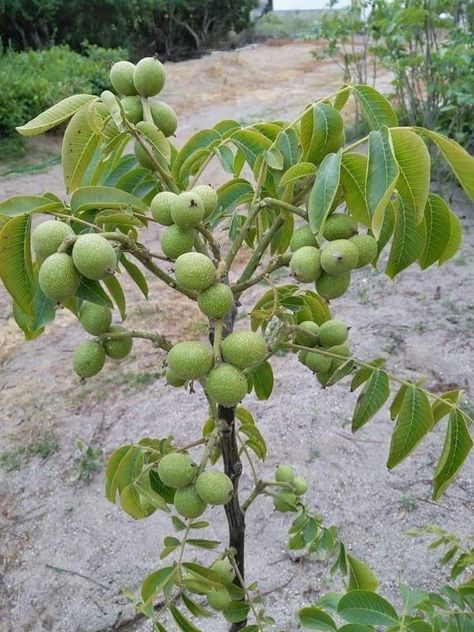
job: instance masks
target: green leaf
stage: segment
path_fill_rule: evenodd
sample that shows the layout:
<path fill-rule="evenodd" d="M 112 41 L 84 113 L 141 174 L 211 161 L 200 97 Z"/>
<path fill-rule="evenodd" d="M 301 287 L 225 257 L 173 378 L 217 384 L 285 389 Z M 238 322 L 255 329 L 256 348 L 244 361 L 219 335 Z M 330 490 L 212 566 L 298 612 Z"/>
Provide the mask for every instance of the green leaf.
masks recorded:
<path fill-rule="evenodd" d="M 255 424 L 255 421 L 250 411 L 249 411 L 242 406 L 238 406 L 235 410 L 235 414 L 236 418 L 244 424 Z"/>
<path fill-rule="evenodd" d="M 188 139 L 188 140 L 179 151 L 174 160 L 172 168 L 173 176 L 177 179 L 179 179 L 181 170 L 186 160 L 197 151 L 201 149 L 207 149 L 210 151 L 223 139 L 220 133 L 214 129 L 203 129 L 198 132 Z"/>
<path fill-rule="evenodd" d="M 413 590 L 406 585 L 401 583 L 400 588 L 400 592 L 402 597 L 403 605 L 405 612 L 409 612 L 414 609 L 429 598 L 428 593 L 423 591 Z"/>
<path fill-rule="evenodd" d="M 107 464 L 105 473 L 106 489 L 105 491 L 106 497 L 110 502 L 114 503 L 115 501 L 117 490 L 117 484 L 115 478 L 117 472 L 122 460 L 132 447 L 131 445 L 124 445 L 117 449 L 110 457 Z"/>
<path fill-rule="evenodd" d="M 293 165 L 296 166 L 301 156 L 301 147 L 300 147 L 298 134 L 294 128 L 290 128 L 279 132 L 274 142 L 274 146 L 279 152 L 283 160 L 282 169 L 286 170 Z"/>
<path fill-rule="evenodd" d="M 398 193 L 407 205 L 414 209 L 417 225 L 422 221 L 430 187 L 430 172 L 431 160 L 426 144 L 417 134 L 410 130 L 401 128 L 390 130 L 395 157 L 400 171 L 396 186 Z"/>
<path fill-rule="evenodd" d="M 204 617 L 211 617 L 214 615 L 210 611 L 206 609 L 198 603 L 191 599 L 184 593 L 180 595 L 183 602 L 186 607 L 194 616 L 199 618 Z"/>
<path fill-rule="evenodd" d="M 268 361 L 265 361 L 251 372 L 253 379 L 255 392 L 258 399 L 263 400 L 267 400 L 270 396 L 272 392 L 274 383 L 272 367 Z"/>
<path fill-rule="evenodd" d="M 64 208 L 64 204 L 59 201 L 55 201 L 43 196 L 28 195 L 26 196 L 13 196 L 0 202 L 0 214 L 5 215 L 9 217 L 13 217 L 33 212 L 38 213 L 44 213 L 54 211 L 62 211 Z"/>
<path fill-rule="evenodd" d="M 340 181 L 346 203 L 350 214 L 360 223 L 368 227 L 371 227 L 371 218 L 369 212 L 367 203 L 365 186 L 367 167 L 367 157 L 361 154 L 348 152 L 343 154 L 341 164 L 341 176 Z"/>
<path fill-rule="evenodd" d="M 135 483 L 132 483 L 124 488 L 120 494 L 120 505 L 125 512 L 133 518 L 137 520 L 145 518 L 151 515 L 155 510 L 157 508 L 144 501 Z"/>
<path fill-rule="evenodd" d="M 35 292 L 35 288 L 32 282 L 32 276 L 30 246 L 31 215 L 20 215 L 11 219 L 0 231 L 0 277 L 6 289 L 24 313 L 29 316 L 33 316 L 32 304 Z"/>
<path fill-rule="evenodd" d="M 302 162 L 297 164 L 290 167 L 283 175 L 280 181 L 280 186 L 286 186 L 294 183 L 303 178 L 314 176 L 317 170 L 316 166 L 312 163 L 306 162 Z"/>
<path fill-rule="evenodd" d="M 400 411 L 408 386 L 407 384 L 402 384 L 399 389 L 392 402 L 390 408 L 390 416 L 392 420 L 396 419 Z"/>
<path fill-rule="evenodd" d="M 119 310 L 122 321 L 126 319 L 127 316 L 126 311 L 126 298 L 124 292 L 120 283 L 115 276 L 112 276 L 107 278 L 103 281 L 106 286 Z"/>
<path fill-rule="evenodd" d="M 345 594 L 341 599 L 339 603 L 337 612 L 342 618 L 350 623 L 388 627 L 398 624 L 398 617 L 396 611 L 389 602 L 379 595 L 370 591 L 360 590 L 354 590 Z"/>
<path fill-rule="evenodd" d="M 183 632 L 202 632 L 202 630 L 197 627 L 178 610 L 176 606 L 170 605 L 169 609 L 179 629 Z"/>
<path fill-rule="evenodd" d="M 246 602 L 242 601 L 231 601 L 230 605 L 222 612 L 226 620 L 233 623 L 237 623 L 246 620 L 248 615 L 250 611 L 250 606 Z"/>
<path fill-rule="evenodd" d="M 346 624 L 338 628 L 338 632 L 373 632 L 374 628 L 365 625 L 357 624 Z"/>
<path fill-rule="evenodd" d="M 348 86 L 341 89 L 336 95 L 334 99 L 334 107 L 339 111 L 343 109 L 349 98 L 351 94 L 351 88 L 352 87 Z"/>
<path fill-rule="evenodd" d="M 87 186 L 76 189 L 72 195 L 70 202 L 71 210 L 74 215 L 89 209 L 124 208 L 129 207 L 143 213 L 148 213 L 148 206 L 141 200 L 128 192 L 117 189 L 115 187 L 97 186 Z"/>
<path fill-rule="evenodd" d="M 101 140 L 101 136 L 93 131 L 88 124 L 88 117 L 87 108 L 83 108 L 75 113 L 68 125 L 64 134 L 61 151 L 61 161 L 65 186 L 68 193 L 72 192 L 78 188 L 82 183 L 85 174 L 92 160 L 95 151 L 99 145 Z"/>
<path fill-rule="evenodd" d="M 364 85 L 360 84 L 353 87 L 353 92 L 358 102 L 360 103 L 362 111 L 371 129 L 378 130 L 383 126 L 394 127 L 398 126 L 398 120 L 396 115 L 388 100 L 379 92 L 374 88 L 369 85 Z"/>
<path fill-rule="evenodd" d="M 172 578 L 176 571 L 176 567 L 171 566 L 160 569 L 148 575 L 142 583 L 141 590 L 141 596 L 143 601 L 153 600 L 159 592 L 161 592 L 168 581 Z"/>
<path fill-rule="evenodd" d="M 368 145 L 368 154 L 366 180 L 366 194 L 368 210 L 372 220 L 372 227 L 375 237 L 379 237 L 385 211 L 396 185 L 399 174 L 398 165 L 394 155 L 391 137 L 388 128 L 384 126 L 378 131 L 369 132 Z"/>
<path fill-rule="evenodd" d="M 424 129 L 420 130 L 423 134 L 427 134 L 431 141 L 433 141 L 441 152 L 461 185 L 470 198 L 474 200 L 474 179 L 472 175 L 474 172 L 474 157 L 468 154 L 468 152 L 452 139 L 448 138 L 437 132 Z"/>
<path fill-rule="evenodd" d="M 348 586 L 349 590 L 362 589 L 360 590 L 376 591 L 379 585 L 379 581 L 371 569 L 363 562 L 359 559 L 348 554 L 347 555 L 347 560 L 349 567 L 349 584 Z"/>
<path fill-rule="evenodd" d="M 221 587 L 222 582 L 221 581 L 218 574 L 214 571 L 210 569 L 195 563 L 191 562 L 183 562 L 182 566 L 202 580 L 204 580 L 209 586 L 214 587 Z"/>
<path fill-rule="evenodd" d="M 423 438 L 431 429 L 433 425 L 433 418 L 430 404 L 427 395 L 415 385 L 411 385 L 407 388 L 392 436 L 389 455 L 387 465 L 390 470 L 404 460 L 416 447 Z"/>
<path fill-rule="evenodd" d="M 451 222 L 450 209 L 444 200 L 440 197 L 434 194 L 430 193 L 424 211 L 424 223 L 426 239 L 424 249 L 419 258 L 420 267 L 424 270 L 440 259 L 443 253 L 446 249 L 450 238 L 451 226 Z"/>
<path fill-rule="evenodd" d="M 272 142 L 264 135 L 254 130 L 241 130 L 239 129 L 233 133 L 230 139 L 243 153 L 246 161 L 253 170 L 255 166 L 258 156 L 262 155 L 267 150 L 272 146 Z"/>
<path fill-rule="evenodd" d="M 369 379 L 373 373 L 376 368 L 382 367 L 385 363 L 385 358 L 376 358 L 368 363 L 371 367 L 364 366 L 360 367 L 355 374 L 351 382 L 350 390 L 353 391 L 355 390 Z"/>
<path fill-rule="evenodd" d="M 408 205 L 404 199 L 400 197 L 398 205 L 395 208 L 395 228 L 390 253 L 385 272 L 392 279 L 400 272 L 416 261 L 423 252 L 425 241 L 424 225 L 417 225 L 416 211 L 412 206 Z"/>
<path fill-rule="evenodd" d="M 461 393 L 461 389 L 453 389 L 442 394 L 435 402 L 432 406 L 432 411 L 433 415 L 434 423 L 436 423 L 442 418 L 448 414 L 453 410 L 453 406 L 449 404 L 452 403 L 457 404 Z"/>
<path fill-rule="evenodd" d="M 226 138 L 230 136 L 235 130 L 241 128 L 241 124 L 237 121 L 232 119 L 225 119 L 220 121 L 214 125 L 214 129 L 218 131 L 222 138 Z"/>
<path fill-rule="evenodd" d="M 327 103 L 322 103 L 309 107 L 301 119 L 300 133 L 301 143 L 303 150 L 302 159 L 307 162 L 311 162 L 315 164 L 319 164 L 325 156 L 338 150 L 344 143 L 343 120 L 339 111 Z"/>
<path fill-rule="evenodd" d="M 125 255 L 121 254 L 120 258 L 120 262 L 143 294 L 145 298 L 148 298 L 149 289 L 146 279 L 138 266 L 126 259 Z"/>
<path fill-rule="evenodd" d="M 434 476 L 434 482 L 433 499 L 436 500 L 441 496 L 456 476 L 467 458 L 472 448 L 473 443 L 464 414 L 459 409 L 452 409 L 449 416 L 448 427 L 442 453 L 436 468 Z"/>
<path fill-rule="evenodd" d="M 319 630 L 323 632 L 331 632 L 336 631 L 337 627 L 332 617 L 323 610 L 315 606 L 310 606 L 300 609 L 298 613 L 299 621 L 304 629 Z"/>
<path fill-rule="evenodd" d="M 217 189 L 219 204 L 221 210 L 220 214 L 227 214 L 241 204 L 251 201 L 253 194 L 253 187 L 246 179 L 236 178 L 227 182 Z"/>
<path fill-rule="evenodd" d="M 390 394 L 390 386 L 387 373 L 383 370 L 375 369 L 360 394 L 355 407 L 352 423 L 352 431 L 354 432 L 359 429 L 364 425 L 380 410 L 387 400 Z"/>
<path fill-rule="evenodd" d="M 16 128 L 17 132 L 24 136 L 32 136 L 41 134 L 55 127 L 69 118 L 81 108 L 93 101 L 97 100 L 97 96 L 85 94 L 79 94 L 65 98 L 42 113 L 24 125 Z"/>
<path fill-rule="evenodd" d="M 267 164 L 270 168 L 274 170 L 279 171 L 283 170 L 284 166 L 284 158 L 282 154 L 276 147 L 272 146 L 267 150 L 266 150 L 264 154 Z"/>
<path fill-rule="evenodd" d="M 258 428 L 254 423 L 242 423 L 239 428 L 238 431 L 246 435 L 249 439 L 246 443 L 255 453 L 262 461 L 266 459 L 267 449 L 265 441 Z M 255 381 L 254 384 L 255 387 Z"/>
<path fill-rule="evenodd" d="M 81 282 L 76 294 L 80 298 L 87 301 L 113 309 L 113 303 L 103 289 L 99 282 L 89 279 L 85 277 L 81 277 Z"/>
<path fill-rule="evenodd" d="M 439 259 L 439 265 L 443 264 L 446 261 L 455 255 L 459 248 L 461 244 L 462 236 L 462 227 L 459 219 L 454 212 L 450 211 L 450 226 L 449 237 L 448 242 L 444 251 Z"/>
<path fill-rule="evenodd" d="M 340 181 L 342 153 L 340 149 L 336 154 L 333 153 L 326 156 L 322 162 L 317 172 L 314 184 L 309 197 L 308 206 L 308 215 L 310 227 L 314 234 L 322 233 L 326 218 L 332 207 Z"/>
<path fill-rule="evenodd" d="M 186 542 L 188 546 L 193 546 L 197 548 L 201 548 L 207 550 L 212 550 L 219 546 L 220 542 L 219 541 L 204 539 L 195 539 L 189 538 Z"/>

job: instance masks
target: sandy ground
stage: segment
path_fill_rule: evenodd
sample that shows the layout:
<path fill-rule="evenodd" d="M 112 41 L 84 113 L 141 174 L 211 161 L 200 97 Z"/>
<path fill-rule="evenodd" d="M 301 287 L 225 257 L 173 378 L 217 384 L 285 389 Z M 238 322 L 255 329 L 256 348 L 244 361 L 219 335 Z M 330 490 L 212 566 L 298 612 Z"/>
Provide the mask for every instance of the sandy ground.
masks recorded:
<path fill-rule="evenodd" d="M 169 389 L 158 379 L 164 355 L 139 340 L 130 358 L 83 385 L 70 371 L 70 352 L 85 337 L 68 312 L 59 314 L 55 324 L 39 339 L 27 345 L 12 321 L 9 301 L 3 291 L 0 295 L 0 427 L 1 453 L 53 437 L 59 447 L 46 459 L 37 456 L 22 460 L 19 469 L 8 472 L 0 468 L 0 632 L 104 632 L 114 630 L 151 630 L 150 624 L 138 618 L 120 590 L 124 587 L 135 589 L 145 574 L 157 567 L 161 539 L 170 531 L 167 517 L 161 514 L 136 523 L 104 499 L 102 470 L 96 472 L 89 486 L 74 481 L 77 438 L 110 454 L 119 444 L 172 433 L 185 443 L 196 436 L 205 417 L 203 396 Z M 443 441 L 444 422 L 408 461 L 389 474 L 385 467 L 392 425 L 385 411 L 355 436 L 350 435 L 350 421 L 356 395 L 349 395 L 347 383 L 323 391 L 308 372 L 304 372 L 293 357 L 285 356 L 273 360 L 276 379 L 275 392 L 270 402 L 246 401 L 269 444 L 269 457 L 260 470 L 268 477 L 282 460 L 297 464 L 298 472 L 310 480 L 310 506 L 326 515 L 328 523 L 338 524 L 348 548 L 367 561 L 381 578 L 383 593 L 394 598 L 400 578 L 416 587 L 433 588 L 446 577 L 422 541 L 404 536 L 405 529 L 433 522 L 466 537 L 472 516 L 474 467 L 472 460 L 439 504 L 430 502 L 430 478 Z M 472 301 L 474 219 L 471 208 L 459 199 L 456 204 L 466 232 L 462 251 L 447 266 L 422 274 L 413 267 L 393 283 L 377 271 L 359 272 L 345 298 L 334 303 L 333 311 L 351 325 L 351 346 L 359 357 L 387 356 L 390 369 L 407 377 L 426 374 L 428 386 L 436 392 L 457 385 L 472 390 L 474 305 Z M 257 46 L 233 52 L 219 52 L 202 59 L 167 65 L 168 81 L 164 96 L 177 110 L 181 120 L 178 143 L 200 127 L 230 116 L 246 122 L 264 117 L 293 117 L 307 101 L 331 92 L 339 85 L 339 70 L 335 64 L 316 64 L 309 55 L 310 44 L 277 47 Z M 298 562 L 286 551 L 286 532 L 292 517 L 273 512 L 270 500 L 264 499 L 248 512 L 248 580 L 257 579 L 279 630 L 297 630 L 295 611 L 329 589 L 326 565 L 310 557 Z M 129 324 L 161 331 L 169 309 L 177 315 L 167 330 L 174 339 L 205 335 L 204 323 L 196 309 L 152 280 L 150 301 L 144 304 L 135 290 L 129 287 Z M 63 192 L 60 169 L 56 167 L 45 173 L 0 180 L 0 197 L 21 193 Z M 225 526 L 221 510 L 214 509 L 208 536 L 225 541 Z M 263 288 L 255 288 L 243 303 L 243 315 Z M 219 632 L 226 627 L 215 621 L 201 625 L 206 632 Z M 210 168 L 205 181 L 219 182 L 221 176 Z M 251 486 L 247 471 L 242 479 L 244 492 Z"/>

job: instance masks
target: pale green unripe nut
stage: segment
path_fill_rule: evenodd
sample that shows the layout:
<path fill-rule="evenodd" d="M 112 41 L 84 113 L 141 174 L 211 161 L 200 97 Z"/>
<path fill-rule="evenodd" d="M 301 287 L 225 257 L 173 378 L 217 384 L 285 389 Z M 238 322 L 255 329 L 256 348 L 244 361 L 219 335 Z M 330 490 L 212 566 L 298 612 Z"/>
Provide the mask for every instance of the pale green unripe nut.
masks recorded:
<path fill-rule="evenodd" d="M 372 263 L 376 259 L 378 252 L 378 246 L 377 242 L 373 236 L 366 234 L 352 236 L 350 240 L 358 248 L 359 254 L 359 259 L 356 268 L 361 268 Z"/>
<path fill-rule="evenodd" d="M 199 196 L 202 200 L 204 204 L 205 211 L 204 216 L 206 218 L 210 216 L 218 208 L 218 197 L 217 193 L 214 188 L 208 185 L 199 185 L 193 188 L 193 192 Z"/>
<path fill-rule="evenodd" d="M 193 192 L 184 192 L 179 194 L 176 201 L 171 208 L 171 216 L 174 223 L 183 228 L 192 228 L 197 226 L 202 220 L 204 216 L 205 210 L 204 204 L 200 196 Z"/>
<path fill-rule="evenodd" d="M 181 378 L 178 376 L 168 367 L 166 370 L 166 375 L 165 373 L 166 380 L 168 385 L 175 387 L 183 387 L 186 382 L 186 380 Z"/>
<path fill-rule="evenodd" d="M 305 246 L 295 251 L 290 260 L 290 268 L 300 282 L 306 283 L 313 282 L 318 278 L 321 273 L 321 267 L 320 263 L 321 253 L 317 248 L 310 246 Z"/>
<path fill-rule="evenodd" d="M 233 583 L 235 577 L 235 573 L 234 569 L 232 565 L 228 559 L 221 560 L 217 560 L 212 564 L 211 569 L 215 571 L 218 575 L 220 580 L 227 585 Z"/>
<path fill-rule="evenodd" d="M 226 407 L 232 407 L 238 404 L 246 395 L 248 386 L 247 379 L 244 373 L 238 368 L 230 364 L 224 363 L 211 370 L 206 379 L 205 388 L 206 392 L 216 403 Z"/>
<path fill-rule="evenodd" d="M 107 306 L 99 305 L 86 301 L 84 301 L 81 306 L 79 313 L 79 320 L 82 326 L 89 334 L 97 336 L 104 334 L 109 331 L 112 323 L 112 312 Z"/>
<path fill-rule="evenodd" d="M 110 358 L 117 359 L 123 359 L 131 352 L 133 345 L 133 339 L 131 337 L 115 340 L 105 340 L 103 344 L 106 353 Z M 124 327 L 116 325 L 111 327 L 108 333 L 123 333 L 127 331 Z"/>
<path fill-rule="evenodd" d="M 318 247 L 317 241 L 308 223 L 295 230 L 292 236 L 290 243 L 290 250 L 295 251 L 305 246 Z"/>
<path fill-rule="evenodd" d="M 295 477 L 293 469 L 290 465 L 282 464 L 277 467 L 275 474 L 275 480 L 279 482 L 283 482 L 292 484 Z"/>
<path fill-rule="evenodd" d="M 100 372 L 104 366 L 106 357 L 104 349 L 101 344 L 93 341 L 85 341 L 76 348 L 73 354 L 72 360 L 74 372 L 81 378 L 89 378 L 94 376 Z"/>
<path fill-rule="evenodd" d="M 320 326 L 319 337 L 319 341 L 322 346 L 327 348 L 342 344 L 348 339 L 348 327 L 344 322 L 336 319 L 332 319 L 327 321 Z"/>
<path fill-rule="evenodd" d="M 48 220 L 38 225 L 32 232 L 32 245 L 37 258 L 42 261 L 56 252 L 66 238 L 70 237 L 74 237 L 75 233 L 69 225 L 63 222 L 54 220 Z"/>
<path fill-rule="evenodd" d="M 171 452 L 161 458 L 158 464 L 158 474 L 164 485 L 175 489 L 184 488 L 192 484 L 199 468 L 189 455 L 177 452 Z"/>
<path fill-rule="evenodd" d="M 274 507 L 277 511 L 284 512 L 293 512 L 297 511 L 297 498 L 295 493 L 283 491 L 278 493 L 274 500 Z"/>
<path fill-rule="evenodd" d="M 258 333 L 251 331 L 239 331 L 231 334 L 222 341 L 221 350 L 224 358 L 227 362 L 236 366 L 242 369 L 249 368 L 261 363 L 266 359 L 268 351 L 265 339 Z"/>
<path fill-rule="evenodd" d="M 189 519 L 196 518 L 202 515 L 207 506 L 206 502 L 201 499 L 196 490 L 194 485 L 189 485 L 185 487 L 177 489 L 174 498 L 174 505 L 177 512 L 184 517 Z"/>
<path fill-rule="evenodd" d="M 302 328 L 308 331 L 309 335 L 304 332 L 297 332 L 295 338 L 295 342 L 299 345 L 307 347 L 314 347 L 318 342 L 319 326 L 315 322 L 311 321 L 304 321 L 299 323 L 298 327 Z"/>
<path fill-rule="evenodd" d="M 342 213 L 334 213 L 327 218 L 325 224 L 324 223 L 323 235 L 326 240 L 331 241 L 339 239 L 348 239 L 357 233 L 358 227 L 357 223 L 350 215 Z"/>
<path fill-rule="evenodd" d="M 342 345 L 337 345 L 328 349 L 328 351 L 334 354 L 341 356 L 346 359 L 338 358 L 333 358 L 331 364 L 331 374 L 338 368 L 343 365 L 346 361 L 352 354 L 348 346 L 344 344 L 340 344 Z"/>
<path fill-rule="evenodd" d="M 176 344 L 169 352 L 167 360 L 170 369 L 179 377 L 186 380 L 198 379 L 208 374 L 212 367 L 213 359 L 212 349 L 207 345 L 199 341 L 185 341 Z"/>
<path fill-rule="evenodd" d="M 73 246 L 72 255 L 74 264 L 79 272 L 88 279 L 97 280 L 103 279 L 114 274 L 116 266 L 117 260 L 114 248 L 109 241 L 100 235 L 95 233 L 80 235 Z"/>
<path fill-rule="evenodd" d="M 121 95 L 128 96 L 136 95 L 137 93 L 133 80 L 133 76 L 135 68 L 134 64 L 128 61 L 119 61 L 113 65 L 110 71 L 110 81 L 115 91 Z"/>
<path fill-rule="evenodd" d="M 55 253 L 46 258 L 40 269 L 38 278 L 41 289 L 45 296 L 59 303 L 61 303 L 75 295 L 80 285 L 80 275 L 74 264 L 72 257 L 64 253 Z"/>
<path fill-rule="evenodd" d="M 186 290 L 203 291 L 212 285 L 215 279 L 215 267 L 210 258 L 203 254 L 195 252 L 191 252 L 180 255 L 175 262 L 175 277 L 178 285 Z"/>
<path fill-rule="evenodd" d="M 230 603 L 231 599 L 229 592 L 226 588 L 212 588 L 206 595 L 208 603 L 210 607 L 217 611 L 221 611 L 225 610 Z"/>
<path fill-rule="evenodd" d="M 304 495 L 307 492 L 308 488 L 308 483 L 305 478 L 301 477 L 302 476 L 297 476 L 294 480 L 293 485 L 295 494 L 298 496 Z"/>
<path fill-rule="evenodd" d="M 331 367 L 331 358 L 327 356 L 321 354 L 316 351 L 314 352 L 308 352 L 305 361 L 306 366 L 313 372 L 324 372 L 328 371 Z"/>
<path fill-rule="evenodd" d="M 153 120 L 155 124 L 163 133 L 167 137 L 174 135 L 178 125 L 177 117 L 175 112 L 168 104 L 158 100 L 150 105 L 150 109 Z"/>
<path fill-rule="evenodd" d="M 164 68 L 160 61 L 153 57 L 145 57 L 137 63 L 133 73 L 133 81 L 136 91 L 139 94 L 144 97 L 150 97 L 159 93 L 163 88 L 165 81 L 165 73 Z"/>
<path fill-rule="evenodd" d="M 352 241 L 345 239 L 339 239 L 328 243 L 323 248 L 321 252 L 321 266 L 326 273 L 335 277 L 343 276 L 356 267 L 359 259 L 359 251 L 356 245 Z"/>
<path fill-rule="evenodd" d="M 222 318 L 232 309 L 234 302 L 234 296 L 230 288 L 227 284 L 220 283 L 211 286 L 198 295 L 198 307 L 209 319 L 218 319 Z"/>
<path fill-rule="evenodd" d="M 136 124 L 143 120 L 143 109 L 140 98 L 137 96 L 126 96 L 121 99 L 121 101 L 126 117 L 131 123 Z"/>
<path fill-rule="evenodd" d="M 170 259 L 177 259 L 179 256 L 192 250 L 194 246 L 195 232 L 191 229 L 184 229 L 174 224 L 166 228 L 163 233 L 160 240 L 160 244 L 163 254 Z"/>
<path fill-rule="evenodd" d="M 229 477 L 223 472 L 216 470 L 207 470 L 198 475 L 195 483 L 196 489 L 200 497 L 207 503 L 213 505 L 223 505 L 230 501 L 233 494 L 233 484 Z"/>
<path fill-rule="evenodd" d="M 316 282 L 315 288 L 320 295 L 328 300 L 338 298 L 346 292 L 350 284 L 351 276 L 349 273 L 336 277 L 331 276 L 323 272 Z"/>
<path fill-rule="evenodd" d="M 156 194 L 151 201 L 150 206 L 151 213 L 154 219 L 161 224 L 167 226 L 171 226 L 173 222 L 171 215 L 171 210 L 178 197 L 175 193 L 168 191 L 163 191 Z"/>

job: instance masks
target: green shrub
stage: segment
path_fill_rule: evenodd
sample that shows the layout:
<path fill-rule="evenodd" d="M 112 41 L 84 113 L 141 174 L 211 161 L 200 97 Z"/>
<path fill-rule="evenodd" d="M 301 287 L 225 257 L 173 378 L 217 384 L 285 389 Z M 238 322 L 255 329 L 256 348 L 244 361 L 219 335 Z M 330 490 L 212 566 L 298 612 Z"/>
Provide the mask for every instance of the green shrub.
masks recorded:
<path fill-rule="evenodd" d="M 110 87 L 109 78 L 109 69 L 113 62 L 126 56 L 126 51 L 119 49 L 105 49 L 95 46 L 86 46 L 83 55 L 70 50 L 68 46 L 56 46 L 47 50 L 37 51 L 14 52 L 10 50 L 0 56 L 0 84 L 2 88 L 0 92 L 0 138 L 5 139 L 11 137 L 16 133 L 14 128 L 72 93 L 96 93 Z"/>

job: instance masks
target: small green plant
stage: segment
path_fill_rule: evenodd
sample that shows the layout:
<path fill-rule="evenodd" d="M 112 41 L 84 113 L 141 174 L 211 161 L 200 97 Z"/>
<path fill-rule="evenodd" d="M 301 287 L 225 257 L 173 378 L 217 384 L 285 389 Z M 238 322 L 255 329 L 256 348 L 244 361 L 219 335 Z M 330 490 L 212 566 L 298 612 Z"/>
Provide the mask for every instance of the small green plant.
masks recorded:
<path fill-rule="evenodd" d="M 76 449 L 79 454 L 74 460 L 74 470 L 69 480 L 74 481 L 80 481 L 88 485 L 92 480 L 95 474 L 100 470 L 103 459 L 103 450 L 100 448 L 95 448 L 86 444 L 80 440 L 76 440 Z"/>
<path fill-rule="evenodd" d="M 401 505 L 405 511 L 410 512 L 414 512 L 417 508 L 417 504 L 416 499 L 410 496 L 403 496 L 401 500 Z"/>
<path fill-rule="evenodd" d="M 46 434 L 39 436 L 33 441 L 25 445 L 0 453 L 0 467 L 8 472 L 17 470 L 25 466 L 32 457 L 39 457 L 45 460 L 57 450 L 59 445 L 53 434 Z"/>

